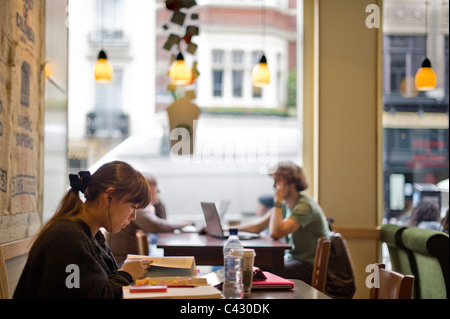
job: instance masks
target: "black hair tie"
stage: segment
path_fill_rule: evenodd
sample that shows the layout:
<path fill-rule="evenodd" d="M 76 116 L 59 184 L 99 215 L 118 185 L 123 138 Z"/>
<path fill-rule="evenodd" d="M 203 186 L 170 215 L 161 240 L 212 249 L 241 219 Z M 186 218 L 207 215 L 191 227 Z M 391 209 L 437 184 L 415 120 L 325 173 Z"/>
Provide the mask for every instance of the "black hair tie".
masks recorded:
<path fill-rule="evenodd" d="M 69 174 L 70 186 L 76 191 L 81 191 L 83 194 L 89 183 L 91 175 L 89 171 L 81 171 L 77 174 L 79 175 L 73 174 Z"/>

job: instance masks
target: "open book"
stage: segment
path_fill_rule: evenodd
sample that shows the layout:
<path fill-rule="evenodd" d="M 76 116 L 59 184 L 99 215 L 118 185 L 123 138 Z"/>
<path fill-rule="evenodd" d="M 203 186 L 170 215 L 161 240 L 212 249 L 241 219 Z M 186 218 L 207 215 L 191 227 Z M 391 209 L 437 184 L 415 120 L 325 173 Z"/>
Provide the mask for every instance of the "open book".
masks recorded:
<path fill-rule="evenodd" d="M 179 276 L 196 276 L 196 268 L 195 259 L 193 256 L 171 257 L 157 257 L 142 255 L 128 255 L 126 260 L 152 260 L 151 266 L 146 273 L 145 277 L 156 277 Z"/>
<path fill-rule="evenodd" d="M 144 278 L 136 281 L 135 285 L 166 285 L 167 290 L 159 292 L 130 292 L 130 286 L 123 286 L 123 295 L 124 299 L 157 299 L 161 298 L 168 299 L 221 299 L 221 292 L 212 286 L 203 278 L 197 277 L 196 270 L 195 258 L 191 256 L 181 257 L 156 257 L 140 255 L 128 255 L 127 260 L 152 260 L 152 264 Z"/>

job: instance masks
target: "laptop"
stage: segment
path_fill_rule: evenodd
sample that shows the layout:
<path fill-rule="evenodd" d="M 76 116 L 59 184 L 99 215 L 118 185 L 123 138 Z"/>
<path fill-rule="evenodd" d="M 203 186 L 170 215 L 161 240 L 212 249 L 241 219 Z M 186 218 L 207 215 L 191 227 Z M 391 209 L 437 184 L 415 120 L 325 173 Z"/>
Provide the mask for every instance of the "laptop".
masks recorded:
<path fill-rule="evenodd" d="M 217 209 L 216 204 L 211 202 L 201 202 L 202 210 L 204 215 L 206 226 L 206 233 L 214 237 L 226 239 L 229 235 L 229 232 L 223 230 Z M 249 232 L 239 231 L 238 234 L 239 239 L 253 239 L 261 237 L 259 234 Z"/>

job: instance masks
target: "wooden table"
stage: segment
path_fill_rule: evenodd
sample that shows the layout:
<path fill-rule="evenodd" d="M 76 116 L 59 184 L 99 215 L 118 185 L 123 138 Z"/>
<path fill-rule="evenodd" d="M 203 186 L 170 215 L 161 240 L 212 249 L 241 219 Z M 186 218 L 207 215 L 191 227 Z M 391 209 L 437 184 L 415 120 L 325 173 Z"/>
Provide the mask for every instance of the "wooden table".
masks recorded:
<path fill-rule="evenodd" d="M 217 238 L 207 235 L 201 235 L 197 233 L 160 233 L 158 236 L 157 247 L 164 249 L 164 256 L 194 256 L 197 265 L 202 265 L 223 266 L 223 246 L 226 240 Z M 286 249 L 290 249 L 291 245 L 285 243 L 280 241 L 274 240 L 267 236 L 263 235 L 260 238 L 247 240 L 240 240 L 245 248 L 250 248 L 255 249 L 256 256 L 255 259 L 255 266 L 265 270 L 276 272 L 281 270 L 284 265 L 284 253 Z"/>
<path fill-rule="evenodd" d="M 290 279 L 294 284 L 294 288 L 290 289 L 252 289 L 251 294 L 243 297 L 243 299 L 262 299 L 281 300 L 304 299 L 333 299 L 328 296 L 300 280 L 294 279 Z M 141 294 L 130 294 L 125 291 L 129 287 L 124 287 L 124 297 L 127 299 L 144 299 L 148 298 L 153 299 L 153 298 L 162 299 L 189 299 L 189 302 L 193 303 L 196 298 L 193 294 L 185 297 L 169 297 L 159 296 L 155 297 L 155 293 L 147 293 L 147 295 Z M 186 292 L 188 288 L 171 288 L 174 289 L 180 289 L 179 292 L 182 293 Z M 220 299 L 220 290 L 216 290 L 219 295 Z"/>

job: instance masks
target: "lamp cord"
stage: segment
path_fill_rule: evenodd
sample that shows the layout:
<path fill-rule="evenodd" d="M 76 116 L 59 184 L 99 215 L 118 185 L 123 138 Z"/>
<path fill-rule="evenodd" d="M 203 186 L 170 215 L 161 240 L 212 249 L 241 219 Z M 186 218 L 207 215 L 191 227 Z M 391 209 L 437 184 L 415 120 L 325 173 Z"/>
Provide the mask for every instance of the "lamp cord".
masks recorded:
<path fill-rule="evenodd" d="M 425 45 L 425 56 L 427 56 L 427 52 L 428 38 L 428 0 L 425 0 L 425 34 L 426 38 Z"/>
<path fill-rule="evenodd" d="M 265 20 L 265 16 L 266 10 L 265 5 L 265 1 L 263 0 L 262 5 L 262 54 L 264 54 L 265 40 L 265 34 L 266 32 L 265 27 L 266 29 Z"/>

